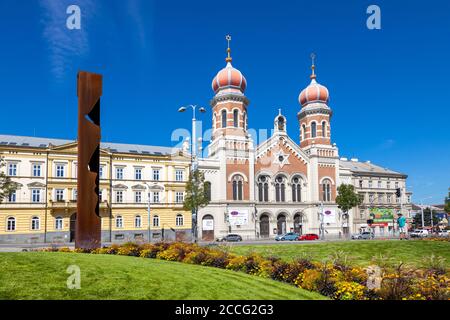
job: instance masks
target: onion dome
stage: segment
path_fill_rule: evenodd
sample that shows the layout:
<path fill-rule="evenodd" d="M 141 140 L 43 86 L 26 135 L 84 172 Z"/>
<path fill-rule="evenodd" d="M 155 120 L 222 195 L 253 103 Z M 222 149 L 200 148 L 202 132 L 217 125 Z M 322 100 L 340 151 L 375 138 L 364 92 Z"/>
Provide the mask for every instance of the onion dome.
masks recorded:
<path fill-rule="evenodd" d="M 316 102 L 323 103 L 327 104 L 329 100 L 329 92 L 327 88 L 316 81 L 315 69 L 314 60 L 313 56 L 312 72 L 311 77 L 311 82 L 309 86 L 302 90 L 299 96 L 299 101 L 302 106 L 306 106 L 307 104 Z"/>
<path fill-rule="evenodd" d="M 227 52 L 228 54 L 227 58 L 225 59 L 227 63 L 226 67 L 219 71 L 212 81 L 212 89 L 216 94 L 220 91 L 224 89 L 230 89 L 226 91 L 234 91 L 238 90 L 243 94 L 247 86 L 247 82 L 245 78 L 240 71 L 232 66 L 231 50 L 229 46 L 230 36 L 227 36 L 228 46 Z"/>
<path fill-rule="evenodd" d="M 212 82 L 212 88 L 215 93 L 223 89 L 229 88 L 234 89 L 238 89 L 243 93 L 245 90 L 247 85 L 247 81 L 240 71 L 232 66 L 231 62 L 228 62 L 225 68 L 219 71 L 215 77 Z"/>

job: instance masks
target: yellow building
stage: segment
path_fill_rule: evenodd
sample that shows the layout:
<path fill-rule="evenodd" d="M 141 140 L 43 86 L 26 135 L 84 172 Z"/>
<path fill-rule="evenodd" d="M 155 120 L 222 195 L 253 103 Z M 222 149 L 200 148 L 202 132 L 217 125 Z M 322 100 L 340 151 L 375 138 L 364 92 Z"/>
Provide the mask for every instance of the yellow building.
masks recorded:
<path fill-rule="evenodd" d="M 152 241 L 164 239 L 171 240 L 176 239 L 181 240 L 191 238 L 191 213 L 183 210 L 184 192 L 189 173 L 190 158 L 181 149 L 140 145 L 109 143 L 102 143 L 100 157 L 100 211 L 102 218 L 102 242 L 147 240 L 150 232 Z M 0 155 L 4 160 L 5 166 L 1 170 L 5 171 L 18 186 L 17 190 L 4 200 L 0 205 L 0 243 L 34 243 L 73 242 L 75 233 L 77 200 L 77 141 L 4 135 L 0 135 Z M 148 210 L 150 198 L 150 229 Z"/>

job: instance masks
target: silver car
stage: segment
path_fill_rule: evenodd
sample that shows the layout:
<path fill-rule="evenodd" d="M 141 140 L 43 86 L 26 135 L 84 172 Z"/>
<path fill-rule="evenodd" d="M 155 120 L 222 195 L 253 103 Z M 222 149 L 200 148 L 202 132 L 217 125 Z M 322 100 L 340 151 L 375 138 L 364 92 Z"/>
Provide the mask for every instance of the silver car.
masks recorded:
<path fill-rule="evenodd" d="M 353 234 L 351 238 L 355 240 L 365 240 L 372 239 L 374 238 L 374 234 L 370 232 L 363 232 L 359 234 Z"/>

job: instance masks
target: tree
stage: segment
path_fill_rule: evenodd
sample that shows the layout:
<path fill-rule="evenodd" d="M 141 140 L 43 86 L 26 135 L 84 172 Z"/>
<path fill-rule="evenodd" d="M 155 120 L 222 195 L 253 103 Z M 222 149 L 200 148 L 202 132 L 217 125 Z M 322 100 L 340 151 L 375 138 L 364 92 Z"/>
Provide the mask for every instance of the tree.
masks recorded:
<path fill-rule="evenodd" d="M 446 196 L 445 203 L 444 209 L 446 213 L 450 214 L 450 187 L 449 189 L 449 195 L 447 198 Z"/>
<path fill-rule="evenodd" d="M 189 174 L 189 180 L 186 186 L 186 195 L 184 199 L 184 209 L 192 211 L 193 217 L 193 222 L 194 238 L 196 241 L 197 229 L 197 214 L 199 209 L 204 207 L 209 204 L 210 198 L 210 184 L 205 182 L 204 174 L 198 170 L 195 170 Z"/>
<path fill-rule="evenodd" d="M 348 221 L 348 212 L 353 208 L 360 205 L 363 200 L 355 190 L 354 186 L 349 184 L 342 184 L 337 188 L 338 194 L 336 198 L 336 203 L 338 204 L 338 208 L 344 212 L 344 218 Z"/>
<path fill-rule="evenodd" d="M 0 203 L 12 192 L 16 189 L 16 183 L 12 182 L 11 180 L 1 169 L 5 166 L 4 161 L 2 157 L 0 157 L 0 199 Z"/>
<path fill-rule="evenodd" d="M 431 226 L 431 212 L 430 208 L 425 208 L 424 210 L 423 208 L 424 222 L 424 226 Z M 413 221 L 414 228 L 421 228 L 422 226 L 422 214 L 423 213 L 419 212 L 414 216 Z M 437 213 L 433 211 L 433 226 L 437 226 L 438 222 L 439 224 L 439 219 Z"/>

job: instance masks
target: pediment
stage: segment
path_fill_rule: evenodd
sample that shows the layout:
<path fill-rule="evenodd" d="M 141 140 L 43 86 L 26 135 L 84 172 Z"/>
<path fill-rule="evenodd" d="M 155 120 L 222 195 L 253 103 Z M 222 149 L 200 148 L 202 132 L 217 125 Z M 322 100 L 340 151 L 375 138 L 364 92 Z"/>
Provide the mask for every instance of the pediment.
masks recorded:
<path fill-rule="evenodd" d="M 45 188 L 46 185 L 42 183 L 38 182 L 34 182 L 27 184 L 28 187 L 33 188 Z"/>
<path fill-rule="evenodd" d="M 128 189 L 128 186 L 127 186 L 123 184 L 117 184 L 112 187 L 115 189 Z"/>

